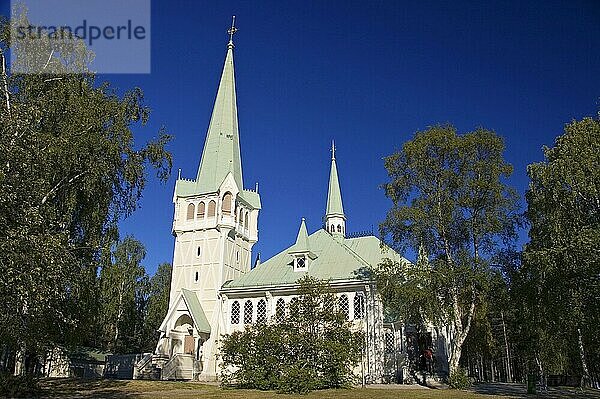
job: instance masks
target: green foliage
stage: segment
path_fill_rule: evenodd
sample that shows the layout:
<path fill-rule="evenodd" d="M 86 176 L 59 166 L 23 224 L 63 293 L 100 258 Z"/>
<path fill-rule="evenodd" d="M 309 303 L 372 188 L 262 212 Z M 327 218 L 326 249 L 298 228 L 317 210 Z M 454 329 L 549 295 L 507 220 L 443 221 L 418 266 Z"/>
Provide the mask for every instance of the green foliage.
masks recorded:
<path fill-rule="evenodd" d="M 600 309 L 600 210 L 600 117 L 592 118 L 587 117 L 579 121 L 573 121 L 565 126 L 564 134 L 556 139 L 554 147 L 544 149 L 545 161 L 529 165 L 528 172 L 531 181 L 526 196 L 528 206 L 527 215 L 531 223 L 530 241 L 525 250 L 523 268 L 520 273 L 521 290 L 527 290 L 535 294 L 528 314 L 533 321 L 529 330 L 533 352 L 548 371 L 559 373 L 570 373 L 582 375 L 586 378 L 592 373 L 600 373 L 600 339 L 597 331 Z"/>
<path fill-rule="evenodd" d="M 471 381 L 468 375 L 468 372 L 463 368 L 459 368 L 458 370 L 451 374 L 448 380 L 448 384 L 451 388 L 456 389 L 462 390 L 467 389 L 471 386 Z"/>
<path fill-rule="evenodd" d="M 167 179 L 171 166 L 171 155 L 165 147 L 170 137 L 162 130 L 151 140 L 145 128 L 150 111 L 144 103 L 142 91 L 137 88 L 120 95 L 107 83 L 97 83 L 94 75 L 85 69 L 87 52 L 75 43 L 63 43 L 60 53 L 47 42 L 36 40 L 36 47 L 25 52 L 29 58 L 20 60 L 26 71 L 42 59 L 53 67 L 48 73 L 12 75 L 0 69 L 0 215 L 0 278 L 0 298 L 5 309 L 0 315 L 0 337 L 10 348 L 25 347 L 31 354 L 58 343 L 75 344 L 95 344 L 95 320 L 99 310 L 97 273 L 117 236 L 117 223 L 136 209 L 150 170 L 155 170 L 161 179 Z M 6 63 L 4 55 L 9 49 L 8 21 L 1 20 L 0 67 Z M 60 71 L 69 74 L 53 75 L 55 64 Z M 25 18 L 23 13 L 15 18 Z"/>
<path fill-rule="evenodd" d="M 298 299 L 291 302 L 282 322 L 272 321 L 266 324 L 257 324 L 224 336 L 221 341 L 221 358 L 224 368 L 221 377 L 223 385 L 286 392 L 296 392 L 305 393 L 317 389 L 350 387 L 354 379 L 352 369 L 360 359 L 364 338 L 362 332 L 353 331 L 345 316 L 329 304 L 335 303 L 335 296 L 331 293 L 327 284 L 307 276 L 299 281 L 300 287 Z"/>
<path fill-rule="evenodd" d="M 439 125 L 415 134 L 413 139 L 405 143 L 401 150 L 385 159 L 385 166 L 391 179 L 384 187 L 393 204 L 380 228 L 382 234 L 393 247 L 401 251 L 410 246 L 420 254 L 416 266 L 385 262 L 374 270 L 378 285 L 387 306 L 403 320 L 417 324 L 427 321 L 453 325 L 453 350 L 450 356 L 450 373 L 457 370 L 463 343 L 470 329 L 476 307 L 481 304 L 490 279 L 489 259 L 503 243 L 513 239 L 519 222 L 517 194 L 502 181 L 512 173 L 512 167 L 503 160 L 504 141 L 493 132 L 482 128 L 459 136 L 453 126 Z"/>
<path fill-rule="evenodd" d="M 0 397 L 17 398 L 28 398 L 39 397 L 42 391 L 39 385 L 39 380 L 30 374 L 26 375 L 14 376 L 12 374 L 4 373 L 0 373 Z"/>
<path fill-rule="evenodd" d="M 148 283 L 148 279 L 144 268 L 141 264 L 145 256 L 145 249 L 140 242 L 129 236 L 119 243 L 116 247 L 110 262 L 103 267 L 100 274 L 100 300 L 101 320 L 99 325 L 102 329 L 105 346 L 108 350 L 117 353 L 139 352 L 143 332 L 142 328 Z"/>
<path fill-rule="evenodd" d="M 170 291 L 172 266 L 168 263 L 163 263 L 158 266 L 156 273 L 150 278 L 149 285 L 148 297 L 146 305 L 144 323 L 144 336 L 141 345 L 141 351 L 146 352 L 152 352 L 158 341 L 159 335 L 157 331 L 168 311 Z"/>

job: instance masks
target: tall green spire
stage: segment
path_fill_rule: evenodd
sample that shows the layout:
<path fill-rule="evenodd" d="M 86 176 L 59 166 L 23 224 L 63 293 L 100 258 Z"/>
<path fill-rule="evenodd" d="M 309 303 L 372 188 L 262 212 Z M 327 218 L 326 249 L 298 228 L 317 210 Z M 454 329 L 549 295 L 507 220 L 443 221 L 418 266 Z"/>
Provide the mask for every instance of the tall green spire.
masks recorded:
<path fill-rule="evenodd" d="M 217 191 L 230 171 L 239 189 L 243 190 L 243 183 L 240 150 L 236 96 L 233 56 L 234 45 L 232 38 L 237 29 L 233 25 L 228 32 L 230 36 L 224 65 L 206 137 L 196 181 L 197 189 L 200 193 Z"/>
<path fill-rule="evenodd" d="M 329 182 L 327 204 L 326 213 L 326 217 L 335 215 L 344 217 L 344 213 L 343 209 L 341 193 L 338 176 L 336 163 L 335 156 L 335 145 L 332 141 L 332 155 L 330 175 Z"/>

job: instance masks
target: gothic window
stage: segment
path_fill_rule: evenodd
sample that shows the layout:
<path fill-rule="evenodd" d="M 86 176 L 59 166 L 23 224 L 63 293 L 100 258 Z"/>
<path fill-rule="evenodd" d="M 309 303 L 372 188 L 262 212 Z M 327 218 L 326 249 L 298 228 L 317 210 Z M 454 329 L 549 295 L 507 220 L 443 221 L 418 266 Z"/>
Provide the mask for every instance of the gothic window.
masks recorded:
<path fill-rule="evenodd" d="M 222 210 L 224 214 L 231 214 L 231 208 L 232 198 L 232 194 L 228 192 L 224 195 L 222 202 Z"/>
<path fill-rule="evenodd" d="M 191 220 L 195 218 L 194 217 L 195 207 L 193 203 L 189 203 L 187 209 L 187 220 Z"/>
<path fill-rule="evenodd" d="M 215 216 L 216 206 L 216 202 L 213 200 L 211 200 L 208 205 L 208 217 L 213 217 Z"/>
<path fill-rule="evenodd" d="M 253 314 L 253 305 L 251 301 L 247 300 L 244 305 L 244 324 L 252 324 Z"/>
<path fill-rule="evenodd" d="M 283 298 L 279 298 L 276 303 L 276 318 L 277 322 L 283 322 L 285 317 L 285 301 Z"/>
<path fill-rule="evenodd" d="M 264 299 L 260 299 L 257 305 L 257 313 L 256 322 L 259 323 L 266 323 L 267 319 L 266 314 L 266 302 Z"/>
<path fill-rule="evenodd" d="M 343 294 L 339 297 L 338 302 L 339 310 L 345 317 L 347 320 L 349 317 L 349 304 L 347 295 Z"/>
<path fill-rule="evenodd" d="M 197 210 L 197 217 L 200 219 L 204 218 L 205 212 L 205 204 L 204 202 L 200 202 L 198 205 Z"/>
<path fill-rule="evenodd" d="M 394 341 L 394 335 L 392 331 L 386 331 L 384 336 L 385 344 L 384 342 L 385 348 L 385 353 L 389 354 L 393 353 L 395 348 Z"/>
<path fill-rule="evenodd" d="M 360 319 L 364 318 L 365 314 L 365 297 L 361 294 L 356 294 L 354 298 L 354 319 Z"/>
<path fill-rule="evenodd" d="M 240 318 L 240 305 L 238 301 L 234 301 L 232 304 L 231 313 L 231 323 L 234 324 L 239 324 Z"/>
<path fill-rule="evenodd" d="M 330 227 L 330 232 L 333 233 L 335 232 L 335 226 L 332 224 Z"/>
<path fill-rule="evenodd" d="M 339 233 L 343 232 L 342 231 L 341 225 L 338 224 L 337 228 L 337 232 Z"/>
<path fill-rule="evenodd" d="M 244 218 L 244 227 L 246 230 L 249 226 L 249 222 L 248 221 L 249 217 L 248 212 L 246 212 Z"/>
<path fill-rule="evenodd" d="M 297 315 L 298 313 L 298 299 L 297 297 L 293 297 L 290 301 L 289 307 L 291 316 L 292 315 Z"/>

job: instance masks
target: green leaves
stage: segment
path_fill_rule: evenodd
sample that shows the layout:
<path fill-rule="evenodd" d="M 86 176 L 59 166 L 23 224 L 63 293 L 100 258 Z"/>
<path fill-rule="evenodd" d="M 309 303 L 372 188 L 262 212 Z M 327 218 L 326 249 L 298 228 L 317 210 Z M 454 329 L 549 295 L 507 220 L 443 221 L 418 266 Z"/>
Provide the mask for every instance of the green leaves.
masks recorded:
<path fill-rule="evenodd" d="M 359 362 L 364 340 L 363 334 L 352 329 L 344 314 L 330 306 L 336 299 L 327 284 L 307 276 L 299 281 L 300 286 L 298 299 L 291 301 L 283 321 L 246 326 L 245 330 L 223 336 L 221 343 L 221 359 L 223 363 L 222 381 L 224 385 L 258 389 L 305 393 L 317 389 L 349 387 L 354 379 L 352 368 Z"/>
<path fill-rule="evenodd" d="M 97 273 L 99 265 L 110 255 L 110 248 L 117 238 L 117 222 L 136 210 L 150 170 L 154 168 L 162 181 L 170 174 L 171 156 L 166 149 L 170 136 L 162 129 L 153 141 L 145 128 L 150 112 L 138 87 L 119 96 L 108 83 L 98 83 L 86 67 L 90 54 L 78 43 L 62 43 L 59 49 L 42 40 L 26 52 L 25 58 L 18 60 L 26 68 L 48 62 L 48 73 L 10 75 L 0 68 L 0 236 L 0 298 L 6 308 L 0 317 L 0 337 L 11 345 L 26 345 L 31 352 L 56 344 L 94 344 L 98 288 Z M 8 21 L 1 19 L 0 24 L 0 56 L 9 50 L 8 35 Z M 52 71 L 70 72 L 53 76 Z"/>
<path fill-rule="evenodd" d="M 385 262 L 373 271 L 389 313 L 417 326 L 429 322 L 452 325 L 453 350 L 450 356 L 451 373 L 457 371 L 462 345 L 469 331 L 476 307 L 483 300 L 490 276 L 489 259 L 504 244 L 514 239 L 516 228 L 520 222 L 518 198 L 515 191 L 503 182 L 512 172 L 512 166 L 503 160 L 504 141 L 493 132 L 482 128 L 459 136 L 452 125 L 438 125 L 416 133 L 412 140 L 405 143 L 400 151 L 385 158 L 385 164 L 390 180 L 384 186 L 386 194 L 393 204 L 380 228 L 382 234 L 392 246 L 401 251 L 408 247 L 419 252 L 419 262 L 415 265 Z"/>
<path fill-rule="evenodd" d="M 545 161 L 529 165 L 528 172 L 531 181 L 526 196 L 528 206 L 527 215 L 531 223 L 530 242 L 525 249 L 523 275 L 527 278 L 525 282 L 530 291 L 536 294 L 536 307 L 538 311 L 535 340 L 545 365 L 555 371 L 564 372 L 586 373 L 586 362 L 590 363 L 589 371 L 600 373 L 600 353 L 597 349 L 600 339 L 597 330 L 600 299 L 598 294 L 600 287 L 600 187 L 600 119 L 587 117 L 579 121 L 575 120 L 565 126 L 564 133 L 556 139 L 554 147 L 544 149 Z M 582 331 L 582 347 L 578 347 L 576 336 Z M 545 349 L 551 347 L 556 349 L 551 351 Z"/>

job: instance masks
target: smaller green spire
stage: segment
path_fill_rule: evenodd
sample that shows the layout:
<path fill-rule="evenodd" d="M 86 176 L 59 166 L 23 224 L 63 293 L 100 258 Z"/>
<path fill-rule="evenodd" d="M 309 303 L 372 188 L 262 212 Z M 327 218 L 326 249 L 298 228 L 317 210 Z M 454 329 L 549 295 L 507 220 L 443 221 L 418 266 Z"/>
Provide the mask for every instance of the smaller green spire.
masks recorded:
<path fill-rule="evenodd" d="M 332 155 L 330 175 L 328 191 L 327 205 L 326 212 L 326 216 L 336 215 L 344 217 L 344 213 L 343 209 L 341 193 L 339 182 L 337 169 L 335 155 L 335 145 L 332 140 Z"/>
<path fill-rule="evenodd" d="M 300 228 L 297 237 L 296 242 L 293 248 L 295 252 L 309 251 L 309 239 L 305 222 L 305 218 L 302 218 Z"/>

